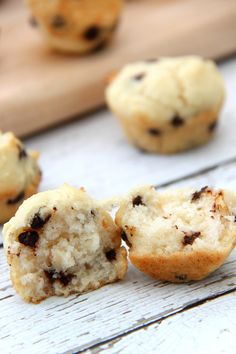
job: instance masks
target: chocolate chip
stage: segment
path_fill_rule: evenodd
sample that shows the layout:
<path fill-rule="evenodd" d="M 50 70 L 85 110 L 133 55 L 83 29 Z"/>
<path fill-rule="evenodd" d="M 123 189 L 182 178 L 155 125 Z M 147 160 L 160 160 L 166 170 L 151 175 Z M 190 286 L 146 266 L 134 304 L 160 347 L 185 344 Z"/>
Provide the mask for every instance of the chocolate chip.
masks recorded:
<path fill-rule="evenodd" d="M 51 24 L 54 28 L 61 28 L 65 26 L 66 24 L 66 22 L 63 16 L 59 15 L 55 15 L 52 19 Z"/>
<path fill-rule="evenodd" d="M 94 218 L 96 214 L 94 210 L 91 210 L 91 214 Z"/>
<path fill-rule="evenodd" d="M 175 127 L 179 127 L 183 125 L 184 124 L 184 120 L 178 116 L 175 116 L 171 121 L 171 125 Z"/>
<path fill-rule="evenodd" d="M 44 270 L 44 272 L 50 282 L 52 282 L 52 283 L 57 280 L 57 277 L 59 273 L 58 273 L 54 270 L 50 269 L 52 270 Z"/>
<path fill-rule="evenodd" d="M 154 128 L 150 128 L 148 131 L 149 134 L 153 136 L 160 136 L 161 135 L 161 131 L 158 129 Z"/>
<path fill-rule="evenodd" d="M 141 205 L 145 206 L 145 204 L 144 204 L 141 196 L 139 195 L 135 197 L 132 202 L 133 206 L 133 207 Z"/>
<path fill-rule="evenodd" d="M 11 199 L 7 200 L 7 204 L 9 205 L 13 205 L 18 203 L 23 200 L 25 195 L 24 191 L 21 192 L 15 197 Z"/>
<path fill-rule="evenodd" d="M 198 191 L 197 191 L 192 194 L 192 198 L 191 200 L 192 202 L 198 200 L 201 196 L 208 188 L 208 186 L 206 186 L 202 188 Z"/>
<path fill-rule="evenodd" d="M 38 25 L 38 23 L 35 17 L 33 16 L 32 15 L 29 19 L 29 24 L 33 27 L 37 27 Z"/>
<path fill-rule="evenodd" d="M 185 231 L 185 235 L 184 238 L 182 242 L 184 246 L 190 244 L 188 245 L 192 245 L 194 242 L 196 238 L 198 238 L 201 234 L 201 232 L 192 232 L 186 233 Z"/>
<path fill-rule="evenodd" d="M 39 212 L 35 214 L 30 224 L 30 226 L 34 229 L 38 229 L 44 226 L 48 221 L 51 217 L 51 214 L 50 214 L 43 218 L 42 215 L 41 217 Z"/>
<path fill-rule="evenodd" d="M 113 32 L 117 29 L 118 25 L 119 25 L 120 19 L 118 19 L 118 20 L 114 22 L 114 24 L 110 27 L 110 31 Z"/>
<path fill-rule="evenodd" d="M 216 213 L 217 208 L 217 204 L 214 202 L 211 210 L 209 211 L 215 213 Z"/>
<path fill-rule="evenodd" d="M 218 124 L 218 122 L 216 121 L 212 123 L 208 126 L 208 129 L 210 133 L 214 131 L 216 128 Z"/>
<path fill-rule="evenodd" d="M 147 74 L 143 73 L 138 73 L 140 74 L 137 74 L 134 76 L 133 77 L 134 80 L 138 81 L 142 80 L 145 76 Z"/>
<path fill-rule="evenodd" d="M 94 47 L 90 50 L 90 54 L 97 53 L 101 51 L 106 47 L 107 42 L 108 41 L 104 39 L 101 41 Z"/>
<path fill-rule="evenodd" d="M 137 149 L 140 153 L 145 154 L 147 154 L 147 150 L 146 150 L 143 148 L 137 147 Z"/>
<path fill-rule="evenodd" d="M 38 242 L 39 238 L 39 236 L 37 232 L 32 230 L 33 231 L 26 231 L 22 233 L 18 236 L 18 239 L 20 243 L 26 245 L 24 246 L 28 246 L 32 248 L 35 247 L 37 242 Z"/>
<path fill-rule="evenodd" d="M 101 32 L 101 31 L 100 27 L 99 27 L 95 25 L 88 27 L 84 33 L 83 32 L 83 36 L 86 40 L 91 41 L 95 40 L 96 39 L 100 36 Z"/>
<path fill-rule="evenodd" d="M 59 273 L 60 276 L 59 281 L 65 286 L 67 286 L 71 281 L 73 277 L 73 275 L 71 274 L 66 274 L 62 272 Z"/>
<path fill-rule="evenodd" d="M 187 279 L 187 275 L 183 274 L 179 274 L 175 275 L 176 280 L 182 281 L 186 281 Z"/>
<path fill-rule="evenodd" d="M 236 216 L 234 216 L 234 222 L 236 222 Z"/>
<path fill-rule="evenodd" d="M 52 269 L 48 270 L 44 270 L 44 272 L 47 277 L 51 283 L 55 283 L 53 282 L 58 281 L 64 286 L 67 286 L 71 281 L 74 275 L 69 273 L 61 272 L 63 271 L 57 272 L 56 270 Z"/>
<path fill-rule="evenodd" d="M 113 261 L 116 260 L 116 251 L 115 250 L 111 250 L 107 252 L 106 253 L 106 257 L 109 261 Z"/>
<path fill-rule="evenodd" d="M 28 157 L 26 156 L 28 156 L 26 151 L 22 146 L 18 145 L 17 144 L 18 151 L 19 149 L 18 155 L 20 160 L 26 158 Z"/>
<path fill-rule="evenodd" d="M 86 270 L 91 270 L 92 269 L 92 265 L 88 263 L 85 263 L 84 266 Z"/>
<path fill-rule="evenodd" d="M 158 61 L 158 59 L 156 58 L 148 58 L 150 59 L 146 59 L 145 62 L 148 63 L 153 63 Z"/>

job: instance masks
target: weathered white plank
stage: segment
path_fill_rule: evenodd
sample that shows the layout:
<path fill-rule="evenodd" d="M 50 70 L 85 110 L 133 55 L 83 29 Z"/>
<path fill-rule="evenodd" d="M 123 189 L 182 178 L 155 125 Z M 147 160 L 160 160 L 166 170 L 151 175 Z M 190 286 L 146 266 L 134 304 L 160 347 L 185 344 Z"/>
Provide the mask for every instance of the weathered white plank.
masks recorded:
<path fill-rule="evenodd" d="M 181 179 L 167 186 L 161 188 L 161 189 L 172 188 L 179 188 L 188 186 L 192 186 L 198 188 L 206 185 L 211 186 L 218 188 L 224 188 L 236 191 L 236 158 L 233 162 L 224 164 L 215 168 L 214 168 L 207 172 L 200 173 L 196 176 L 190 176 L 184 179 Z"/>
<path fill-rule="evenodd" d="M 169 284 L 158 283 L 146 277 L 134 269 L 130 267 L 126 280 L 120 283 L 109 286 L 95 292 L 79 297 L 73 296 L 67 299 L 61 299 L 53 298 L 37 306 L 23 304 L 11 287 L 8 278 L 8 272 L 1 249 L 0 258 L 0 267 L 2 276 L 0 278 L 0 337 L 4 354 L 16 350 L 26 353 L 30 350 L 30 346 L 34 345 L 35 353 L 56 352 L 61 353 L 72 348 L 82 349 L 127 331 L 163 317 L 180 310 L 189 304 L 219 293 L 236 288 L 236 275 L 234 271 L 236 264 L 236 257 L 235 253 L 228 262 L 210 278 L 202 282 L 189 285 L 182 285 L 178 286 Z M 236 163 L 232 163 L 202 175 L 180 182 L 175 185 L 222 185 L 236 189 Z"/>
<path fill-rule="evenodd" d="M 213 353 L 217 354 L 221 353 L 230 354 L 235 353 L 236 319 L 236 292 L 225 295 L 204 304 L 168 318 L 159 323 L 156 323 L 125 336 L 116 339 L 104 345 L 99 346 L 84 353 L 91 354 L 103 353 L 116 354 L 120 353 L 125 354 L 136 353 L 140 354 L 155 353 L 162 353 L 181 354 L 185 353 L 198 354 Z"/>
<path fill-rule="evenodd" d="M 73 296 L 66 299 L 62 298 L 52 298 L 47 300 L 39 305 L 24 304 L 11 287 L 8 278 L 8 271 L 1 249 L 0 254 L 0 267 L 1 271 L 0 288 L 0 338 L 2 354 L 17 352 L 28 354 L 34 348 L 33 354 L 40 353 L 62 353 L 72 349 L 80 350 L 123 333 L 174 313 L 198 301 L 232 289 L 236 289 L 236 276 L 235 272 L 236 262 L 236 254 L 232 255 L 226 264 L 205 281 L 183 285 L 178 285 L 157 282 L 131 267 L 125 280 L 119 283 L 107 286 L 101 289 L 79 297 Z"/>
<path fill-rule="evenodd" d="M 9 283 L 5 261 L 1 251 L 1 262 L 0 267 L 2 275 L 0 283 L 0 304 L 2 319 L 0 316 L 0 331 L 6 352 L 11 348 L 27 353 L 30 346 L 34 344 L 35 352 L 42 353 L 51 345 L 53 354 L 55 347 L 59 353 L 75 347 L 79 349 L 119 334 L 123 332 L 180 310 L 190 302 L 195 302 L 210 296 L 215 293 L 220 293 L 236 287 L 236 275 L 234 271 L 236 264 L 236 255 L 232 256 L 233 263 L 228 263 L 211 278 L 203 282 L 191 285 L 177 286 L 169 284 L 158 283 L 146 277 L 131 267 L 126 280 L 124 282 L 109 286 L 95 292 L 79 297 L 74 296 L 67 299 L 52 299 L 38 306 L 25 305 L 15 294 Z M 236 163 L 232 163 L 199 176 L 175 184 L 175 186 L 183 185 L 195 185 L 200 186 L 208 184 L 213 185 L 220 185 L 236 189 Z M 12 320 L 7 319 L 12 316 Z M 25 329 L 30 329 L 29 333 Z M 8 326 L 5 326 L 8 321 Z"/>
<path fill-rule="evenodd" d="M 159 283 L 143 275 L 131 267 L 125 281 L 105 287 L 97 291 L 78 297 L 72 296 L 67 299 L 55 298 L 50 299 L 37 306 L 24 304 L 11 288 L 8 276 L 8 272 L 2 250 L 0 250 L 0 331 L 1 353 L 11 353 L 15 351 L 22 353 L 32 353 L 62 353 L 74 348 L 82 349 L 153 321 L 181 310 L 189 304 L 232 289 L 236 288 L 236 276 L 235 272 L 236 260 L 235 253 L 219 271 L 203 282 L 178 286 L 165 283 Z M 235 118 L 236 104 L 233 87 L 236 77 L 236 62 L 235 60 L 222 67 L 228 86 L 231 90 L 217 138 L 208 145 L 199 149 L 179 155 L 167 157 L 141 154 L 126 143 L 116 121 L 107 113 L 103 112 L 85 121 L 75 122 L 40 135 L 27 141 L 28 146 L 42 151 L 42 166 L 44 173 L 44 180 L 41 187 L 42 190 L 54 187 L 66 181 L 74 185 L 85 185 L 90 192 L 100 198 L 126 191 L 135 184 L 146 183 L 162 183 L 188 174 L 235 156 Z M 236 187 L 236 167 L 234 163 L 201 176 L 185 181 L 184 184 L 200 185 L 205 184 Z"/>
<path fill-rule="evenodd" d="M 0 247 L 2 247 L 3 238 L 2 235 L 2 227 L 0 224 Z"/>

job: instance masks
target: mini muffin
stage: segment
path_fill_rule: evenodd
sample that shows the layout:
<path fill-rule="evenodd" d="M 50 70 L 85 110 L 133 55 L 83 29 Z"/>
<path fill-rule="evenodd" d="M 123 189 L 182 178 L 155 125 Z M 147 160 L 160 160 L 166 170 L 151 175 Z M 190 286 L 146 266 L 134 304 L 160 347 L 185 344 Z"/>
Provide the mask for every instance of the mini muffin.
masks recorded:
<path fill-rule="evenodd" d="M 25 301 L 36 303 L 53 295 L 64 296 L 74 293 L 80 294 L 87 291 L 96 289 L 104 285 L 123 278 L 127 269 L 127 261 L 126 250 L 120 246 L 121 242 L 120 230 L 106 211 L 82 189 L 76 189 L 65 185 L 58 189 L 37 194 L 25 201 L 16 214 L 4 227 L 3 233 L 4 237 L 4 246 L 10 268 L 12 282 L 15 289 Z"/>
<path fill-rule="evenodd" d="M 174 282 L 184 282 L 203 279 L 219 267 L 225 260 L 233 249 L 236 238 L 236 227 L 234 211 L 236 205 L 235 194 L 221 190 L 217 191 L 207 187 L 197 190 L 187 188 L 159 193 L 152 187 L 142 187 L 130 194 L 120 207 L 116 216 L 116 224 L 123 229 L 123 238 L 129 247 L 129 257 L 134 266 L 146 274 L 156 279 Z"/>
<path fill-rule="evenodd" d="M 65 52 L 86 53 L 94 51 L 102 47 L 111 40 L 117 27 L 124 0 L 53 0 L 47 1 L 43 0 L 26 0 L 31 12 L 31 16 L 30 23 L 35 27 L 39 28 L 49 46 L 59 51 Z"/>
<path fill-rule="evenodd" d="M 21 203 L 33 194 L 36 193 L 41 179 L 41 172 L 37 162 L 39 154 L 34 151 L 26 151 L 21 141 L 16 138 L 13 133 L 9 132 L 4 134 L 0 131 L 0 223 L 4 223 L 10 219 L 15 213 Z"/>
<path fill-rule="evenodd" d="M 183 151 L 205 143 L 214 135 L 224 98 L 224 83 L 216 66 L 211 60 L 204 60 L 199 57 L 189 56 L 191 57 L 166 58 L 135 63 L 125 66 L 111 81 L 106 90 L 106 99 L 109 107 L 119 119 L 125 133 L 131 143 L 144 150 L 155 153 L 163 153 L 168 154 Z"/>

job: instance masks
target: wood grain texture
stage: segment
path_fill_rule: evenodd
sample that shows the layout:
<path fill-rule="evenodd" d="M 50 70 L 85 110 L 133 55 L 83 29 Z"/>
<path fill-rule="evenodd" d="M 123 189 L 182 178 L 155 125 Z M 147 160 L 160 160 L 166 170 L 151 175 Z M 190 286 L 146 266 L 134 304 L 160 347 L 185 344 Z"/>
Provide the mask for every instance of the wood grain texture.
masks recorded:
<path fill-rule="evenodd" d="M 164 320 L 114 340 L 106 344 L 84 352 L 87 354 L 107 354 L 119 354 L 117 353 L 128 354 L 138 352 L 138 354 L 157 353 L 165 353 L 178 354 L 189 353 L 193 354 L 214 353 L 224 353 L 230 354 L 235 352 L 236 316 L 236 293 L 234 292 L 228 295 L 222 296 L 216 299 L 170 317 Z"/>
<path fill-rule="evenodd" d="M 103 95 L 104 79 L 111 70 L 119 67 L 128 61 L 166 55 L 197 54 L 213 58 L 219 58 L 233 53 L 236 49 L 235 39 L 236 35 L 236 4 L 235 0 L 222 0 L 143 0 L 127 2 L 120 29 L 113 44 L 104 51 L 95 55 L 79 58 L 75 56 L 62 56 L 52 53 L 46 48 L 37 32 L 30 28 L 27 23 L 27 14 L 20 0 L 7 0 L 1 5 L 0 16 L 0 21 L 2 28 L 0 61 L 0 112 L 1 130 L 14 130 L 17 134 L 22 135 L 28 134 L 72 117 L 78 114 L 101 106 L 104 101 Z"/>

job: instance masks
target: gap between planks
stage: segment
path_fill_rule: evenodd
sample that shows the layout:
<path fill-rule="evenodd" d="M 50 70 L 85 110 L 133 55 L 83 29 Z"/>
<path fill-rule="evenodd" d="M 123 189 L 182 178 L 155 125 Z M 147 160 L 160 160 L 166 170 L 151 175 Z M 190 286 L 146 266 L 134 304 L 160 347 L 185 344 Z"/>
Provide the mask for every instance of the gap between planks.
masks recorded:
<path fill-rule="evenodd" d="M 136 332 L 138 332 L 143 329 L 147 329 L 156 324 L 160 324 L 164 321 L 168 319 L 168 320 L 172 317 L 179 315 L 184 312 L 189 311 L 199 306 L 201 306 L 205 304 L 210 301 L 213 301 L 223 296 L 229 295 L 234 293 L 236 290 L 236 285 L 235 288 L 221 293 L 219 294 L 210 296 L 198 301 L 185 306 L 180 310 L 163 317 L 163 319 L 150 321 L 150 322 L 143 325 L 137 326 L 137 327 L 117 336 L 114 336 L 112 339 L 106 340 L 87 348 L 83 350 L 79 350 L 79 351 L 74 350 L 72 351 L 76 354 L 82 353 L 93 354 L 101 353 L 100 348 L 106 344 L 109 348 L 111 343 L 116 343 L 119 339 L 123 338 L 128 337 Z M 67 351 L 62 354 L 68 354 L 72 352 Z"/>
<path fill-rule="evenodd" d="M 138 348 L 138 354 L 156 353 L 157 348 L 159 353 L 165 353 L 180 354 L 185 353 L 187 347 L 191 348 L 191 353 L 234 353 L 235 349 L 235 331 L 236 321 L 235 317 L 236 313 L 236 292 L 231 292 L 202 303 L 199 303 L 197 308 L 194 306 L 185 310 L 170 316 L 162 321 L 159 321 L 127 334 L 101 345 L 89 349 L 82 352 L 89 354 L 107 353 L 112 354 L 116 354 L 120 353 L 125 354 L 133 353 Z"/>

